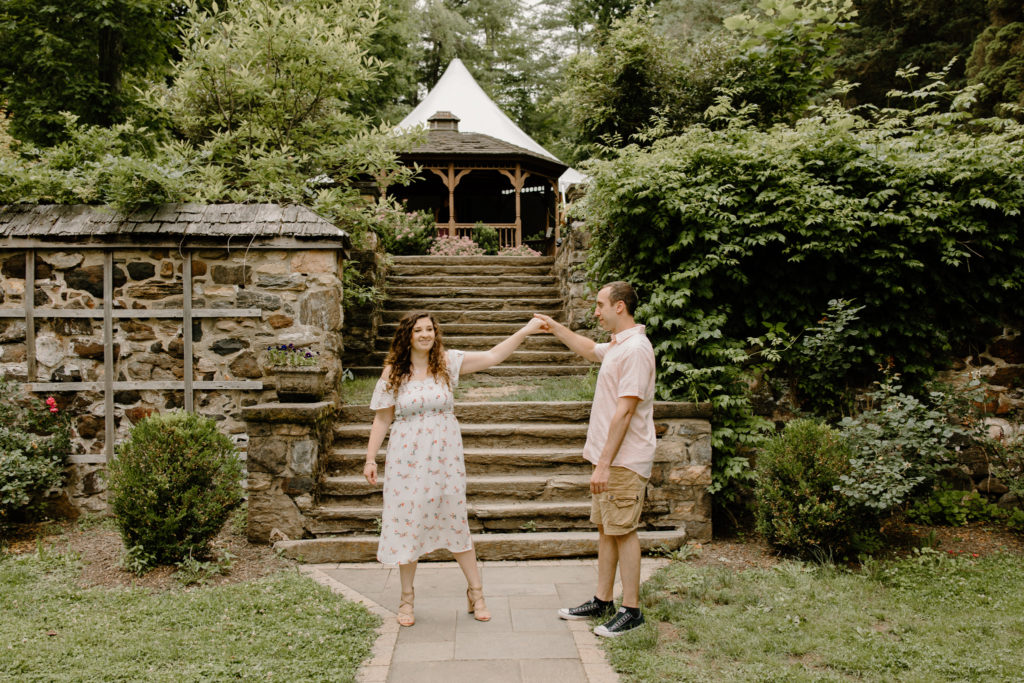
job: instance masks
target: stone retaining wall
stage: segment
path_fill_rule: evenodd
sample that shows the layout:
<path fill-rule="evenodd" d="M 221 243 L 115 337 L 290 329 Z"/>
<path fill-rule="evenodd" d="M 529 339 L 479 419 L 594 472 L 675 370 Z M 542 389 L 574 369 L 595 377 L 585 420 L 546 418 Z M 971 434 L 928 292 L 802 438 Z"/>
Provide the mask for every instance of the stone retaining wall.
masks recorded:
<path fill-rule="evenodd" d="M 345 342 L 342 360 L 345 367 L 374 365 L 372 358 L 375 348 L 375 343 L 381 322 L 382 300 L 376 299 L 350 306 L 346 312 L 342 332 Z M 347 267 L 352 271 L 348 278 L 361 287 L 373 287 L 377 292 L 384 293 L 388 266 L 388 255 L 382 250 L 375 235 L 370 235 L 368 240 L 370 244 L 367 249 L 351 250 Z"/>
<path fill-rule="evenodd" d="M 601 331 L 596 328 L 593 313 L 596 291 L 592 289 L 587 280 L 585 264 L 586 260 L 586 251 L 589 246 L 590 236 L 583 222 L 577 220 L 564 228 L 562 243 L 556 255 L 553 272 L 557 279 L 560 295 L 564 303 L 565 323 L 571 329 L 594 339 Z"/>
<path fill-rule="evenodd" d="M 266 368 L 267 345 L 291 343 L 316 350 L 330 371 L 328 380 L 333 387 L 340 369 L 343 253 L 342 249 L 246 249 L 245 243 L 198 249 L 193 252 L 193 308 L 258 308 L 259 317 L 195 319 L 191 329 L 195 380 L 262 380 L 263 391 L 218 390 L 195 392 L 195 411 L 216 420 L 244 451 L 248 438 L 241 408 L 273 398 L 273 378 Z M 114 381 L 182 380 L 184 373 L 184 343 L 181 319 L 114 319 Z M 183 258 L 175 245 L 116 250 L 114 254 L 114 309 L 180 309 L 183 305 Z M 103 381 L 103 324 L 101 319 L 36 319 L 37 382 Z M 102 391 L 55 392 L 59 408 L 72 414 L 73 434 L 72 455 L 78 456 L 69 477 L 64 512 L 105 510 L 102 462 L 81 462 L 104 452 L 104 396 Z M 62 309 L 102 309 L 103 253 L 100 249 L 77 249 L 70 245 L 63 249 L 37 249 L 34 306 Z M 122 390 L 113 397 L 117 441 L 126 437 L 132 425 L 151 413 L 183 407 L 183 391 Z M 0 318 L 0 371 L 21 382 L 26 378 L 26 331 L 24 318 Z M 0 249 L 0 308 L 24 308 L 25 250 Z"/>

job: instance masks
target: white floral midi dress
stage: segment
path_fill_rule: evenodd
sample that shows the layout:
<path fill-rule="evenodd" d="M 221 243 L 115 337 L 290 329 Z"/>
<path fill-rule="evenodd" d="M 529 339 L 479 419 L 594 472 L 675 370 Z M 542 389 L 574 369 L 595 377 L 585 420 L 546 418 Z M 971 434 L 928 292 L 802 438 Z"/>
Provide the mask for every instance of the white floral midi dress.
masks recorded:
<path fill-rule="evenodd" d="M 449 350 L 447 356 L 452 387 L 431 377 L 403 382 L 396 396 L 387 390 L 383 379 L 378 381 L 369 407 L 374 410 L 395 406 L 395 416 L 391 426 L 383 480 L 383 510 L 377 560 L 385 564 L 403 564 L 415 561 L 422 555 L 439 548 L 445 548 L 454 553 L 470 550 L 473 546 L 467 518 L 465 466 L 461 433 L 454 412 L 453 389 L 456 385 L 465 352 Z"/>

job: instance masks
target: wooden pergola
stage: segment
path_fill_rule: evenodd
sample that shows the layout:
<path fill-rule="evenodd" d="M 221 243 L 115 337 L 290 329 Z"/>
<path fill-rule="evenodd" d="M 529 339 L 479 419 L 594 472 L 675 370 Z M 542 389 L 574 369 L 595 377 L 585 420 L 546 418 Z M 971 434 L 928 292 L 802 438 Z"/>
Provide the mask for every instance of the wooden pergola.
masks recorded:
<path fill-rule="evenodd" d="M 542 235 L 542 252 L 558 238 L 562 209 L 558 188 L 558 177 L 569 167 L 556 160 L 485 134 L 458 131 L 459 118 L 448 111 L 440 111 L 429 117 L 428 141 L 399 157 L 407 164 L 418 163 L 425 171 L 424 176 L 409 186 L 392 189 L 391 194 L 404 202 L 409 210 L 425 210 L 434 213 L 439 235 L 470 236 L 478 223 L 496 229 L 501 247 L 521 245 L 526 238 Z"/>

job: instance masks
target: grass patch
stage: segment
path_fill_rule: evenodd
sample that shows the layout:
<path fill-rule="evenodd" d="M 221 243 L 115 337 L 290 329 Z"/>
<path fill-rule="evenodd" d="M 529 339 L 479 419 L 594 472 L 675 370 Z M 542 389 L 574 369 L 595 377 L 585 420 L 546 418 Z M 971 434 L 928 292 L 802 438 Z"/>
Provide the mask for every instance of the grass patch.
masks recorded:
<path fill-rule="evenodd" d="M 641 630 L 606 643 L 614 667 L 629 681 L 673 680 L 790 681 L 937 681 L 1019 681 L 1024 663 L 1024 558 L 1005 554 L 970 560 L 927 550 L 912 558 L 888 563 L 870 563 L 856 573 L 834 567 L 787 562 L 769 570 L 734 571 L 728 568 L 697 568 L 681 562 L 667 566 L 643 586 L 642 599 L 648 621 Z"/>
<path fill-rule="evenodd" d="M 371 377 L 356 377 L 343 382 L 341 388 L 341 395 L 343 403 L 349 405 L 369 405 L 373 392 L 377 382 L 380 378 L 379 375 Z"/>
<path fill-rule="evenodd" d="M 126 680 L 167 681 L 198 680 L 258 680 L 353 681 L 359 664 L 370 654 L 378 619 L 360 606 L 346 601 L 291 569 L 257 581 L 195 590 L 155 593 L 141 589 L 80 589 L 74 583 L 80 565 L 76 555 L 42 548 L 26 555 L 0 555 L 0 680 L 35 681 Z"/>
<path fill-rule="evenodd" d="M 494 399 L 505 401 L 543 402 L 550 401 L 593 401 L 597 375 L 596 369 L 585 375 L 552 377 L 539 379 L 535 382 L 531 382 L 531 387 L 506 396 Z"/>

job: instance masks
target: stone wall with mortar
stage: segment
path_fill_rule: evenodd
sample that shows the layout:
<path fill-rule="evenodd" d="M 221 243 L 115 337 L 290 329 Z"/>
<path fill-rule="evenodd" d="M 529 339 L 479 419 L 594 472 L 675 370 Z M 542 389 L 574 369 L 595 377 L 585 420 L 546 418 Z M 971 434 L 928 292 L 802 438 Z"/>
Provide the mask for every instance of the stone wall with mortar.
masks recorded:
<path fill-rule="evenodd" d="M 703 542 L 710 541 L 712 534 L 711 497 L 706 488 L 711 484 L 712 449 L 711 444 L 711 424 L 707 419 L 697 418 L 659 417 L 656 410 L 655 423 L 658 437 L 656 454 L 643 516 L 646 527 L 654 529 L 686 529 L 688 540 Z M 665 407 L 686 404 L 658 404 Z"/>
<path fill-rule="evenodd" d="M 375 352 L 375 344 L 381 322 L 382 301 L 382 297 L 349 306 L 343 324 L 343 334 L 345 345 L 342 361 L 345 366 L 367 366 L 376 364 L 371 355 Z M 367 248 L 351 250 L 346 268 L 350 270 L 349 282 L 354 281 L 360 287 L 373 287 L 377 292 L 384 293 L 388 267 L 388 256 L 383 250 L 375 236 L 371 234 L 368 238 Z"/>
<path fill-rule="evenodd" d="M 588 282 L 585 265 L 590 240 L 590 236 L 583 222 L 575 221 L 565 227 L 553 268 L 553 274 L 556 276 L 564 308 L 566 325 L 571 329 L 592 338 L 596 338 L 600 331 L 595 324 L 593 313 L 596 294 Z"/>
<path fill-rule="evenodd" d="M 247 535 L 251 541 L 264 543 L 272 541 L 304 538 L 310 535 L 306 514 L 317 504 L 318 486 L 323 474 L 332 437 L 332 418 L 337 414 L 337 403 L 332 401 L 315 403 L 268 403 L 245 407 L 242 412 L 248 426 L 249 446 L 247 465 L 248 514 Z"/>
<path fill-rule="evenodd" d="M 267 345 L 290 343 L 319 351 L 333 387 L 339 371 L 342 346 L 342 249 L 253 249 L 227 244 L 193 250 L 193 308 L 259 308 L 260 317 L 195 319 L 192 325 L 194 380 L 263 380 L 263 391 L 196 391 L 195 412 L 212 417 L 245 450 L 248 439 L 242 407 L 268 401 L 274 394 L 273 376 L 266 368 Z M 181 380 L 184 375 L 184 343 L 181 319 L 114 319 L 114 381 Z M 103 320 L 78 318 L 36 319 L 37 381 L 103 381 Z M 175 245 L 114 251 L 114 307 L 136 309 L 181 309 L 183 258 Z M 70 247 L 37 250 L 34 306 L 63 309 L 102 309 L 103 251 Z M 54 393 L 60 409 L 71 413 L 73 429 L 73 456 L 104 453 L 104 395 L 99 390 Z M 125 390 L 114 394 L 116 439 L 121 441 L 136 422 L 153 412 L 183 407 L 183 391 Z M 62 506 L 64 512 L 105 510 L 102 464 L 73 464 Z M 26 332 L 23 318 L 0 318 L 0 372 L 22 382 L 26 377 Z M 25 294 L 25 251 L 0 248 L 0 308 L 22 308 Z"/>

